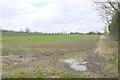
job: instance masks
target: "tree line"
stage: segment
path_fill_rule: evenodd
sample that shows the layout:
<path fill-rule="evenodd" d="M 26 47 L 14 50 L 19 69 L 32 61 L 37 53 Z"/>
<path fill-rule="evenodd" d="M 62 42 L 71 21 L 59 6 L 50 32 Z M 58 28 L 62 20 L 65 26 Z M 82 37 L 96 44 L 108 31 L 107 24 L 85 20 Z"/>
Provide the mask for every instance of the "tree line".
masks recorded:
<path fill-rule="evenodd" d="M 68 33 L 64 31 L 52 33 L 46 32 L 36 32 L 38 31 L 31 32 L 29 28 L 26 28 L 23 32 L 23 30 L 18 31 L 8 30 L 1 29 L 3 30 L 1 30 L 4 35 L 4 33 L 8 34 L 12 33 L 13 34 L 19 34 L 20 33 L 25 34 L 29 35 L 27 34 L 40 35 L 38 34 L 43 35 L 65 35 L 69 34 L 74 35 L 103 35 L 105 33 L 91 31 L 86 33 L 78 32 L 79 31 L 73 32 Z"/>

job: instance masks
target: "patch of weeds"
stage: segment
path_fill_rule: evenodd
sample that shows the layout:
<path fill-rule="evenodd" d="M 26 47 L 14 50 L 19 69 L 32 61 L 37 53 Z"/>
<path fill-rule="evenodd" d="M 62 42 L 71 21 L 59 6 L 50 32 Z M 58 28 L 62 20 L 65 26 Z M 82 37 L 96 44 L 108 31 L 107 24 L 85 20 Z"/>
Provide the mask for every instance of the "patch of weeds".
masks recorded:
<path fill-rule="evenodd" d="M 59 76 L 59 73 L 57 72 L 51 72 L 47 75 L 50 77 L 57 76 Z"/>
<path fill-rule="evenodd" d="M 43 71 L 45 70 L 41 69 L 35 69 L 34 71 L 33 69 L 34 76 L 32 77 L 39 78 L 43 78 L 47 76 L 43 74 Z"/>
<path fill-rule="evenodd" d="M 116 41 L 104 40 L 104 44 L 108 47 L 115 48 L 117 48 L 118 44 L 118 42 Z"/>
<path fill-rule="evenodd" d="M 110 62 L 109 62 L 105 64 L 104 65 L 104 69 L 107 70 L 114 70 L 112 71 L 117 70 L 118 70 L 118 64 L 114 61 Z"/>
<path fill-rule="evenodd" d="M 90 70 L 86 72 L 83 72 L 80 76 L 83 78 L 98 78 L 99 77 L 99 73 L 98 75 L 97 73 Z"/>
<path fill-rule="evenodd" d="M 42 74 L 43 70 L 41 69 L 36 69 L 32 71 L 36 74 Z"/>
<path fill-rule="evenodd" d="M 34 76 L 36 77 L 34 78 L 45 78 L 46 76 L 47 75 L 38 74 Z"/>
<path fill-rule="evenodd" d="M 116 50 L 117 46 L 117 42 L 110 41 L 106 39 L 107 40 L 104 39 L 102 44 L 104 45 L 101 45 L 102 51 L 101 50 L 102 54 L 99 55 L 101 59 L 103 59 L 105 63 L 102 65 L 103 69 L 103 73 L 101 75 L 101 77 L 107 78 L 106 77 L 108 78 L 109 77 L 114 77 L 118 76 L 118 61 L 117 63 L 118 58 L 117 54 L 114 54 L 118 52 Z M 111 49 L 112 46 L 113 49 Z"/>
<path fill-rule="evenodd" d="M 64 74 L 63 74 L 59 77 L 62 78 L 76 78 L 75 74 L 71 73 L 66 73 Z"/>
<path fill-rule="evenodd" d="M 29 76 L 27 72 L 20 72 L 17 76 L 17 78 L 28 78 Z"/>
<path fill-rule="evenodd" d="M 55 72 L 51 72 L 50 75 L 58 75 L 60 73 Z"/>

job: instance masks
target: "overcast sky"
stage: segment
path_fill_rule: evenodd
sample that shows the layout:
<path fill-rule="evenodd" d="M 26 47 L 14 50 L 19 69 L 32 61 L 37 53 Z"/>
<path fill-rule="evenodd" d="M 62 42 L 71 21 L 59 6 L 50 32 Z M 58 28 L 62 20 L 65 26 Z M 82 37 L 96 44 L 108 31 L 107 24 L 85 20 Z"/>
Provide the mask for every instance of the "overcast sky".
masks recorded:
<path fill-rule="evenodd" d="M 98 31 L 103 31 L 104 23 L 101 21 L 97 11 L 96 12 L 95 7 L 92 1 L 93 0 L 0 0 L 0 27 L 3 29 L 13 30 L 20 31 L 20 29 L 25 30 L 26 26 L 27 27 L 32 31 L 47 32 L 59 32 L 63 31 L 68 32 L 74 32 L 78 31 L 81 32 Z"/>

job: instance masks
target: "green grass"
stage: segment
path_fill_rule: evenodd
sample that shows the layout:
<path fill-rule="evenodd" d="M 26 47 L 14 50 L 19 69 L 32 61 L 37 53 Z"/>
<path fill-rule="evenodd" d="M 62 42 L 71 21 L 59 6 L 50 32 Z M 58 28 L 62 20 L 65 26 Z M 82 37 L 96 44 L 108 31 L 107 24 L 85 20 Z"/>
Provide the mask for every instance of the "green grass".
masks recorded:
<path fill-rule="evenodd" d="M 49 47 L 52 47 L 52 44 L 51 46 L 49 45 L 48 44 L 48 43 L 52 43 L 59 42 L 63 41 L 63 42 L 67 40 L 67 42 L 74 43 L 74 41 L 69 41 L 72 40 L 79 40 L 77 41 L 82 40 L 82 41 L 86 40 L 90 40 L 88 41 L 93 40 L 99 41 L 100 36 L 98 35 L 22 35 L 16 36 L 12 35 L 8 35 L 6 36 L 2 36 L 2 41 L 3 39 L 2 43 L 3 45 L 2 50 L 4 54 L 4 55 L 11 54 L 15 54 L 26 53 L 24 52 L 28 53 L 27 49 L 26 48 L 26 47 L 31 46 L 37 45 L 40 46 L 39 44 L 47 44 L 49 49 Z M 61 44 L 58 44 L 58 46 L 54 47 L 54 46 L 53 44 L 53 48 L 56 48 Z M 64 43 L 67 45 L 69 44 Z M 39 49 L 41 48 L 39 47 L 38 47 Z"/>
<path fill-rule="evenodd" d="M 42 39 L 53 39 L 60 40 L 69 39 L 73 39 L 86 38 L 99 38 L 99 35 L 28 35 L 22 36 L 24 35 L 19 36 L 15 36 L 9 35 L 11 36 L 2 36 L 3 41 L 4 40 L 17 39 L 39 39 L 37 38 Z"/>
<path fill-rule="evenodd" d="M 75 78 L 76 77 L 75 74 L 71 73 L 67 73 L 63 74 L 59 77 L 62 78 Z"/>
<path fill-rule="evenodd" d="M 5 41 L 10 41 L 5 43 L 12 43 L 10 42 L 19 43 L 44 43 L 58 41 L 63 40 L 78 39 L 90 39 L 90 38 L 99 40 L 100 36 L 98 35 L 24 35 L 26 36 L 20 35 L 22 36 L 2 36 L 3 43 Z"/>
<path fill-rule="evenodd" d="M 25 78 L 29 77 L 28 73 L 26 72 L 20 72 L 20 74 L 16 77 L 20 78 L 23 77 L 21 78 Z"/>

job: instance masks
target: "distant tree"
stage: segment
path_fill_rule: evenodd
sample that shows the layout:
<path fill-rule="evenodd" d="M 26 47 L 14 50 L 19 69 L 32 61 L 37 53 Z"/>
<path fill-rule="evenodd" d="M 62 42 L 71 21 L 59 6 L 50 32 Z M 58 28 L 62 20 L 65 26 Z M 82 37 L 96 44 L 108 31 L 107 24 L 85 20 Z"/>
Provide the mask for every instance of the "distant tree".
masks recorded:
<path fill-rule="evenodd" d="M 34 31 L 34 33 L 39 33 L 36 31 Z"/>
<path fill-rule="evenodd" d="M 25 31 L 26 33 L 30 33 L 31 32 L 29 28 L 26 28 Z"/>
<path fill-rule="evenodd" d="M 70 32 L 70 34 L 76 34 L 74 32 Z"/>
<path fill-rule="evenodd" d="M 96 33 L 91 31 L 86 34 L 92 35 L 95 35 Z"/>
<path fill-rule="evenodd" d="M 8 30 L 4 30 L 3 28 L 2 32 L 10 32 Z"/>
<path fill-rule="evenodd" d="M 101 32 L 97 32 L 97 35 L 102 35 L 102 33 Z"/>

